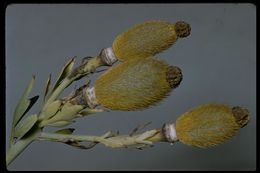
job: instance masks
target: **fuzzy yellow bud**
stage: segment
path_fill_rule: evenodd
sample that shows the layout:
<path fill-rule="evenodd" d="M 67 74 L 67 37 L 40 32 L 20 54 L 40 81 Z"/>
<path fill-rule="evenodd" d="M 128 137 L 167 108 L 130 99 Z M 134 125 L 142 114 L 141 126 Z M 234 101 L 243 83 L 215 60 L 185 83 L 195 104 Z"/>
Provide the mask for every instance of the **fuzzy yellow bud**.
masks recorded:
<path fill-rule="evenodd" d="M 117 36 L 113 43 L 112 47 L 114 55 L 120 60 L 124 61 L 135 58 L 144 58 L 149 56 L 153 56 L 158 53 L 162 52 L 164 50 L 168 49 L 173 43 L 177 41 L 178 38 L 187 37 L 190 33 L 190 29 L 191 31 L 190 25 L 182 21 L 176 22 L 177 23 L 172 23 L 164 21 L 149 21 L 137 25 L 131 28 L 125 32 Z"/>
<path fill-rule="evenodd" d="M 157 103 L 167 96 L 172 89 L 177 87 L 180 83 L 182 79 L 181 71 L 178 67 L 170 66 L 164 61 L 158 60 L 152 57 L 148 57 L 143 59 L 133 59 L 124 63 L 116 65 L 98 78 L 95 84 L 95 95 L 97 102 L 103 106 L 113 110 L 135 110 L 144 109 L 148 107 Z"/>
<path fill-rule="evenodd" d="M 247 109 L 240 107 L 230 107 L 226 105 L 220 104 L 206 104 L 185 113 L 178 118 L 176 122 L 176 133 L 177 137 L 182 143 L 194 146 L 203 148 L 212 146 L 220 144 L 234 136 L 237 131 L 248 123 L 249 119 L 249 112 Z"/>

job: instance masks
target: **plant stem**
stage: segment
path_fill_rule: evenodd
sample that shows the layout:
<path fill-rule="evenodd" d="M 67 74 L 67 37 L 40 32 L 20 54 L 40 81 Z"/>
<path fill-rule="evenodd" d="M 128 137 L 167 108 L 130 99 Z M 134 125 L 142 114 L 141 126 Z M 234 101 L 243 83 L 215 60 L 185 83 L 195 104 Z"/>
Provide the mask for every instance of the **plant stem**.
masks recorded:
<path fill-rule="evenodd" d="M 127 135 L 118 135 L 116 136 L 114 135 L 110 137 L 98 136 L 77 135 L 65 134 L 52 133 L 48 133 L 42 132 L 38 138 L 38 140 L 44 140 L 56 142 L 60 142 L 75 141 L 80 142 L 84 141 L 89 142 L 98 142 L 103 144 L 107 146 L 107 147 L 116 148 L 124 148 L 133 145 L 142 144 L 146 144 L 151 145 L 153 141 L 154 142 L 167 142 L 165 138 L 160 129 L 158 130 L 152 130 L 144 132 L 144 133 L 131 136 Z"/>
<path fill-rule="evenodd" d="M 99 136 L 94 136 L 78 135 L 61 134 L 55 133 L 48 133 L 42 132 L 38 138 L 40 140 L 58 141 L 64 141 L 69 139 L 77 141 L 82 141 L 95 142 L 99 142 L 100 138 Z"/>
<path fill-rule="evenodd" d="M 42 129 L 36 128 L 38 129 L 34 128 L 36 129 L 31 129 L 32 131 L 27 135 L 18 141 L 9 148 L 6 154 L 6 165 L 9 165 L 23 150 L 32 142 L 36 139 L 39 134 L 41 130 Z"/>

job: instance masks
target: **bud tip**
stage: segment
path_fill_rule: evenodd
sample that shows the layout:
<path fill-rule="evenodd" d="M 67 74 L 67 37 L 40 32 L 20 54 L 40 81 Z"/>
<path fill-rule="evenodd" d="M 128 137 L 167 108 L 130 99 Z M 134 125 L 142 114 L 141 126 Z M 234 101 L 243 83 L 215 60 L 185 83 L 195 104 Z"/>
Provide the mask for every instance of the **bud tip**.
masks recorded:
<path fill-rule="evenodd" d="M 175 29 L 177 36 L 181 38 L 189 36 L 191 31 L 191 28 L 189 24 L 183 21 L 178 21 L 177 23 L 176 21 L 175 28 Z"/>
<path fill-rule="evenodd" d="M 250 117 L 250 113 L 248 109 L 238 106 L 236 106 L 232 108 L 232 112 L 234 117 L 235 117 L 236 121 L 240 126 L 240 128 L 244 127 L 249 121 Z"/>
<path fill-rule="evenodd" d="M 182 72 L 180 68 L 176 66 L 169 66 L 166 73 L 166 79 L 169 84 L 171 88 L 175 88 L 178 87 L 182 80 Z"/>

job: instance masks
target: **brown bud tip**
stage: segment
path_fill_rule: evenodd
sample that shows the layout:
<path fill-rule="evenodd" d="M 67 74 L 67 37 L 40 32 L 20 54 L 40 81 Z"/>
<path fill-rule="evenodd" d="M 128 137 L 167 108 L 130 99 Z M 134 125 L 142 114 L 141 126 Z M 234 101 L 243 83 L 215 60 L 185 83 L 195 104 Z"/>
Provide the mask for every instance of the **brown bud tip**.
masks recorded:
<path fill-rule="evenodd" d="M 166 72 L 166 79 L 169 84 L 171 88 L 175 88 L 178 87 L 182 80 L 182 73 L 180 68 L 176 66 L 169 66 Z"/>
<path fill-rule="evenodd" d="M 239 124 L 241 128 L 245 126 L 249 122 L 250 116 L 249 110 L 245 108 L 237 106 L 235 107 L 233 107 L 232 110 L 233 116 L 235 117 L 237 124 Z"/>
<path fill-rule="evenodd" d="M 189 24 L 183 21 L 179 21 L 175 23 L 175 31 L 178 37 L 182 38 L 185 37 L 189 36 L 191 31 L 191 28 Z"/>

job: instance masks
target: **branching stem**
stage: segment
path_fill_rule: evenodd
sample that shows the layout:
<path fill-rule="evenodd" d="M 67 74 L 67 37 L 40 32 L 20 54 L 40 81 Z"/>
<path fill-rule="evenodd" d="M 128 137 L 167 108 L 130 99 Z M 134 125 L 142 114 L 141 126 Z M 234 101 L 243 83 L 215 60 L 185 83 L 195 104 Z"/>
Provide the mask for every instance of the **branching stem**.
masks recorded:
<path fill-rule="evenodd" d="M 30 133 L 18 141 L 9 148 L 6 154 L 6 165 L 9 165 L 23 150 L 32 142 L 36 139 L 39 134 L 41 130 L 42 129 L 36 128 L 34 129 L 32 129 Z"/>

